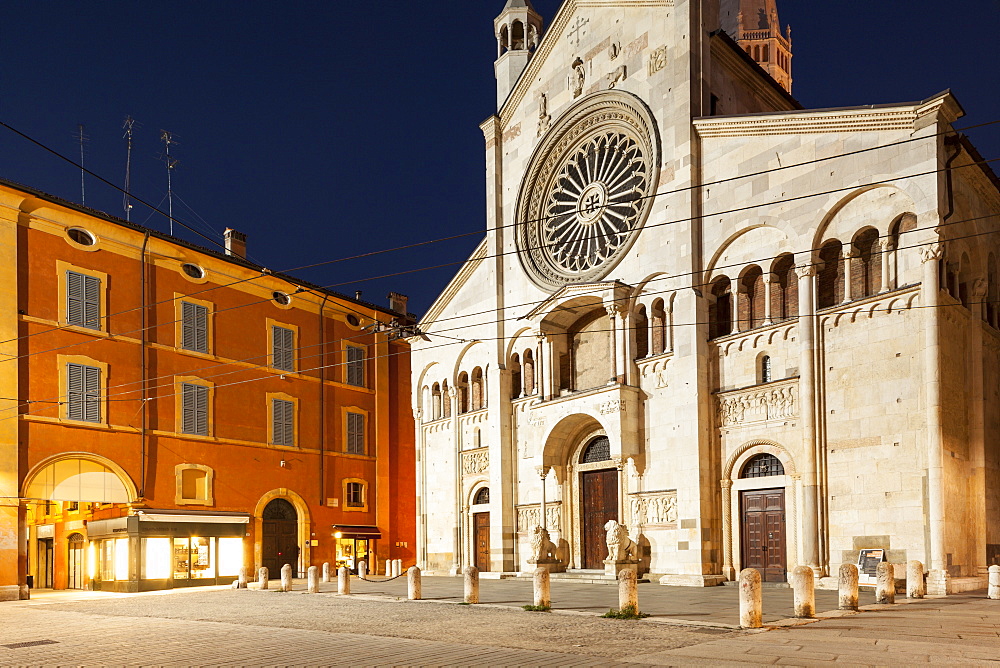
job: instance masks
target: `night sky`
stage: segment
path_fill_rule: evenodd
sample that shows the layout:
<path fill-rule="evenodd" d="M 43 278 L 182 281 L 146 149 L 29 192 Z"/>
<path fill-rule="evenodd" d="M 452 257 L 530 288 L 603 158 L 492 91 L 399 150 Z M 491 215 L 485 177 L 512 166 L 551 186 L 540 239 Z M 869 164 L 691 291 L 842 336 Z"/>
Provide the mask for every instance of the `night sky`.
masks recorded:
<path fill-rule="evenodd" d="M 142 2 L 17 0 L 4 3 L 4 29 L 0 37 L 0 120 L 71 158 L 78 159 L 77 124 L 85 125 L 87 168 L 122 185 L 126 155 L 121 124 L 128 114 L 137 120 L 132 176 L 133 192 L 166 210 L 166 178 L 159 130 L 175 133 L 174 216 L 216 239 L 227 225 L 248 233 L 250 257 L 276 271 L 469 232 L 458 240 L 292 272 L 306 279 L 383 305 L 389 289 L 411 295 L 411 310 L 421 315 L 482 237 L 485 215 L 483 138 L 478 125 L 495 110 L 493 18 L 503 9 L 503 0 L 420 2 L 410 0 L 298 2 L 147 0 Z M 959 127 L 1000 120 L 1000 92 L 995 31 L 1000 22 L 1000 0 L 969 0 L 948 3 L 925 0 L 778 0 L 780 19 L 793 27 L 794 95 L 808 108 L 916 101 L 950 87 L 968 112 Z M 81 201 L 80 171 L 0 126 L 0 176 L 76 202 Z M 123 217 L 121 193 L 88 177 L 86 205 Z M 1000 123 L 967 132 L 986 159 L 1000 158 Z M 131 220 L 166 232 L 168 223 L 163 216 L 136 204 Z M 560 0 L 533 0 L 548 25 Z M 450 263 L 454 265 L 375 280 L 365 279 Z M 175 229 L 177 235 L 204 246 L 210 243 L 187 230 Z"/>

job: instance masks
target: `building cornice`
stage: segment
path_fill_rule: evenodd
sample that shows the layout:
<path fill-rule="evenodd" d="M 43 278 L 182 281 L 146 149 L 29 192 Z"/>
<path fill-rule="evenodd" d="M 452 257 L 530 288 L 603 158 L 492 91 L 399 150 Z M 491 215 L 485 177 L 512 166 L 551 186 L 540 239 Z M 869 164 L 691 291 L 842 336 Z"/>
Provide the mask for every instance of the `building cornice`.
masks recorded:
<path fill-rule="evenodd" d="M 487 239 L 483 240 L 434 302 L 419 323 L 421 329 L 434 322 L 440 315 L 453 298 L 465 284 L 487 255 Z"/>

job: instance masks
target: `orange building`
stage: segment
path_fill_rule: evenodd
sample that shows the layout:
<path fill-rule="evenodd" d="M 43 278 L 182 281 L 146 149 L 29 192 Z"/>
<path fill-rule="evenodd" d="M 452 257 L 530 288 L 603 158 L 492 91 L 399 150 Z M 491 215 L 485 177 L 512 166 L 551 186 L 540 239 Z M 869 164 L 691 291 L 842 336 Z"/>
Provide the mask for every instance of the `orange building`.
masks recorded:
<path fill-rule="evenodd" d="M 361 558 L 376 566 L 391 558 L 414 562 L 414 432 L 410 401 L 409 347 L 397 334 L 409 321 L 405 296 L 390 294 L 390 308 L 381 308 L 262 268 L 245 259 L 246 237 L 227 229 L 224 254 L 14 184 L 0 180 L 0 523 L 0 601 L 26 597 L 28 586 L 132 591 L 231 582 L 242 568 L 268 567 L 273 575 L 287 562 L 301 575 L 310 565 L 343 563 L 354 569 Z"/>

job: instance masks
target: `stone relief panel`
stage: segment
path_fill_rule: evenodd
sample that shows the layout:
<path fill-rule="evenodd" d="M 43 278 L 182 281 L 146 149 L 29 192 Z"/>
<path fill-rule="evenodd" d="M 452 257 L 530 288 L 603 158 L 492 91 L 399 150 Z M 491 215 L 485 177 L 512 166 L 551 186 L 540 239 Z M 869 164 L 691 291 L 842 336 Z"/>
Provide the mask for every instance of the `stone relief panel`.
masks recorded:
<path fill-rule="evenodd" d="M 650 53 L 648 64 L 648 75 L 652 76 L 666 67 L 667 61 L 667 46 L 662 46 L 655 49 Z"/>
<path fill-rule="evenodd" d="M 517 533 L 528 533 L 532 531 L 534 527 L 541 525 L 540 516 L 540 505 L 517 506 Z M 546 527 L 549 532 L 561 532 L 561 502 L 555 502 L 551 503 L 546 503 Z"/>
<path fill-rule="evenodd" d="M 720 427 L 733 427 L 748 424 L 788 419 L 798 416 L 798 379 L 778 384 L 772 384 L 765 388 L 740 390 L 720 395 L 718 401 L 718 419 Z"/>
<path fill-rule="evenodd" d="M 657 526 L 667 528 L 676 528 L 677 522 L 677 493 L 675 489 L 670 491 L 650 492 L 632 494 L 629 499 L 631 514 L 631 520 L 634 526 L 638 527 L 645 526 Z"/>
<path fill-rule="evenodd" d="M 483 448 L 478 450 L 469 451 L 462 453 L 462 467 L 463 475 L 474 475 L 487 473 L 489 469 L 489 452 L 487 448 Z"/>

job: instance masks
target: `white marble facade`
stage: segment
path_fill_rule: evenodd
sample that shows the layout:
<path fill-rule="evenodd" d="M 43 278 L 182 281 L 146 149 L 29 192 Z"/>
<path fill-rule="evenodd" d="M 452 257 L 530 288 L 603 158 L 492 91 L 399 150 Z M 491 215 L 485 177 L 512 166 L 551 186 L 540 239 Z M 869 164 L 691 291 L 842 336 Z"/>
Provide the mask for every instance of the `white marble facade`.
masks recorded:
<path fill-rule="evenodd" d="M 566 568 L 594 567 L 587 527 L 610 508 L 643 550 L 641 569 L 679 584 L 715 584 L 762 557 L 772 580 L 804 564 L 826 575 L 867 547 L 885 548 L 891 561 L 922 560 L 930 571 L 929 587 L 944 590 L 981 576 L 1000 552 L 1000 346 L 997 262 L 1000 200 L 997 182 L 967 141 L 949 132 L 962 107 L 947 93 L 917 103 L 813 111 L 801 108 L 718 29 L 720 0 L 567 0 L 548 24 L 524 0 L 510 0 L 497 21 L 499 111 L 485 122 L 487 237 L 420 322 L 427 339 L 412 339 L 414 407 L 417 418 L 420 567 L 437 573 L 456 572 L 471 562 L 499 573 L 528 570 L 531 532 L 542 516 Z"/>

